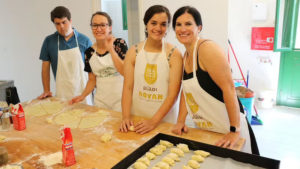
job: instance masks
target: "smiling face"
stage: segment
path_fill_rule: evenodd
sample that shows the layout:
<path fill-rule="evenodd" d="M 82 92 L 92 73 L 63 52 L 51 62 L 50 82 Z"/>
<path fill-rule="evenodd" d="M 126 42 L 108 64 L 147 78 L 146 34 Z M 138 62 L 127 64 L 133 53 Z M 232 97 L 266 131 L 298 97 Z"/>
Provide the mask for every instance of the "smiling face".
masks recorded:
<path fill-rule="evenodd" d="M 202 27 L 201 25 L 199 26 L 198 27 L 192 15 L 186 12 L 184 13 L 176 19 L 175 30 L 176 36 L 180 43 L 184 44 L 185 45 L 190 44 L 196 40 L 199 32 L 201 31 Z"/>
<path fill-rule="evenodd" d="M 148 34 L 148 38 L 150 38 L 154 40 L 162 40 L 166 33 L 168 26 L 168 18 L 167 14 L 163 12 L 164 13 L 158 13 L 153 15 L 153 16 L 148 22 L 146 26 L 146 27 Z"/>
<path fill-rule="evenodd" d="M 93 34 L 97 41 L 98 40 L 103 40 L 107 38 L 110 34 L 112 30 L 112 27 L 110 26 L 109 25 L 108 19 L 104 16 L 102 15 L 98 15 L 98 14 L 94 16 L 92 20 L 91 26 L 93 33 Z"/>
<path fill-rule="evenodd" d="M 59 34 L 65 37 L 69 36 L 72 31 L 71 20 L 67 20 L 69 19 L 66 17 L 62 17 L 64 18 L 54 18 L 54 20 L 53 21 L 56 28 Z"/>

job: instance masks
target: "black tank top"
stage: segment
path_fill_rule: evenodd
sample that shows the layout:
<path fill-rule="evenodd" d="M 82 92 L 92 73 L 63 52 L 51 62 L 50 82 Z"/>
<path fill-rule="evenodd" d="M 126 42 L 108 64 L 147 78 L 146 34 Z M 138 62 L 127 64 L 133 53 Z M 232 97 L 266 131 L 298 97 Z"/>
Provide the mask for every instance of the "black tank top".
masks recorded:
<path fill-rule="evenodd" d="M 212 79 L 208 73 L 207 71 L 202 70 L 199 64 L 198 57 L 199 59 L 198 53 L 198 49 L 197 51 L 197 65 L 196 74 L 198 82 L 201 87 L 204 90 L 213 97 L 221 102 L 225 103 L 224 102 L 223 95 L 222 91 L 218 86 Z M 183 79 L 183 80 L 187 80 L 188 79 L 193 78 L 193 72 L 187 74 L 184 68 Z M 244 113 L 244 111 L 239 99 L 238 99 L 240 110 L 240 112 Z M 203 40 L 198 47 L 199 50 L 199 46 L 203 44 L 205 42 L 210 40 Z"/>

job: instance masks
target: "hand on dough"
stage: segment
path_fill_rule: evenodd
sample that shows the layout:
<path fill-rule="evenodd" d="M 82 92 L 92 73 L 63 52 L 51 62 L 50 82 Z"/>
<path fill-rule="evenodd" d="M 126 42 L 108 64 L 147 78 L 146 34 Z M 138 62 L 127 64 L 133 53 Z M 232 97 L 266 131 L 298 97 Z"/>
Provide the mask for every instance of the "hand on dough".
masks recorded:
<path fill-rule="evenodd" d="M 136 132 L 140 134 L 144 134 L 151 131 L 152 130 L 157 126 L 157 123 L 156 123 L 151 120 L 144 120 L 139 122 L 138 122 L 136 126 L 135 127 Z"/>
<path fill-rule="evenodd" d="M 129 129 L 130 131 L 130 127 L 134 125 L 132 120 L 130 118 L 126 118 L 124 119 L 123 119 L 120 125 L 119 130 L 119 131 L 124 132 L 128 132 Z"/>
<path fill-rule="evenodd" d="M 81 96 L 77 96 L 71 99 L 69 102 L 70 105 L 76 103 L 83 101 L 85 98 L 84 96 L 80 95 Z"/>
<path fill-rule="evenodd" d="M 181 135 L 184 133 L 187 133 L 188 131 L 188 127 L 183 123 L 178 123 L 174 125 L 172 131 L 174 134 Z"/>

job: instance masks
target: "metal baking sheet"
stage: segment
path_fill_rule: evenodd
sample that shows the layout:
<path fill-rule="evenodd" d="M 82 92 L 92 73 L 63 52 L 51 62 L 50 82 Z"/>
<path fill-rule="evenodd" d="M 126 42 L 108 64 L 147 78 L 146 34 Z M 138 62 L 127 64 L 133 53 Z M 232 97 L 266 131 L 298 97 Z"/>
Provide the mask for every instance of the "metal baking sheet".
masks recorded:
<path fill-rule="evenodd" d="M 175 162 L 175 165 L 170 167 L 173 169 L 181 169 L 183 165 L 187 165 L 188 160 L 190 160 L 194 150 L 202 150 L 212 153 L 209 157 L 205 158 L 204 162 L 199 163 L 201 169 L 211 168 L 234 169 L 238 169 L 242 168 L 249 169 L 257 169 L 266 168 L 279 169 L 280 161 L 272 159 L 259 156 L 237 151 L 222 148 L 215 146 L 189 140 L 178 137 L 168 135 L 160 133 L 154 137 L 140 147 L 117 164 L 111 169 L 121 169 L 130 168 L 136 160 L 145 155 L 148 150 L 158 144 L 160 140 L 167 140 L 175 145 L 181 143 L 187 144 L 189 146 L 190 152 L 185 154 L 185 156 L 180 158 L 180 162 Z M 170 147 L 161 155 L 156 157 L 156 159 L 150 161 L 150 166 L 147 168 L 152 168 L 157 163 L 162 160 L 162 159 L 166 154 L 170 153 Z"/>
<path fill-rule="evenodd" d="M 205 158 L 204 162 L 200 162 L 200 168 L 203 169 L 221 168 L 224 169 L 242 169 L 240 168 L 247 169 L 264 169 L 261 167 L 255 166 L 251 164 L 239 162 L 230 158 L 224 158 L 213 155 L 211 155 L 206 158 Z M 191 160 L 192 155 L 194 155 L 194 151 L 192 150 L 188 153 L 184 153 L 184 157 L 180 157 L 180 161 L 175 163 L 173 166 L 170 167 L 173 169 L 183 169 L 181 168 L 185 165 L 187 166 L 188 161 Z M 155 157 L 155 159 L 150 161 L 150 165 L 147 167 L 150 169 L 155 166 L 158 162 L 162 161 L 163 157 L 164 157 L 171 152 L 170 151 L 171 148 L 167 148 L 167 150 L 160 155 Z M 128 167 L 130 168 L 134 168 L 132 163 L 132 165 Z M 159 144 L 160 143 L 156 144 L 159 145 Z"/>

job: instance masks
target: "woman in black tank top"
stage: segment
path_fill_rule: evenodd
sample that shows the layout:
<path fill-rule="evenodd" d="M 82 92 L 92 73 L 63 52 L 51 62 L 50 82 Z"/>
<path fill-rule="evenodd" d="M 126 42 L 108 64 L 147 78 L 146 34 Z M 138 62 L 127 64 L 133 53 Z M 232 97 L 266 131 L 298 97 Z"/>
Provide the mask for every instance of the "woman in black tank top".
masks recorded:
<path fill-rule="evenodd" d="M 197 38 L 202 29 L 202 22 L 200 13 L 195 8 L 188 6 L 184 6 L 176 11 L 173 17 L 172 27 L 175 30 L 177 39 L 185 46 L 186 50 L 184 58 L 183 87 L 187 87 L 191 84 L 184 85 L 189 81 L 186 80 L 193 78 L 194 74 L 196 75 L 198 82 L 196 85 L 200 85 L 195 87 L 195 83 L 192 83 L 195 89 L 200 88 L 199 91 L 205 93 L 209 97 L 224 103 L 225 105 L 225 112 L 227 111 L 230 127 L 229 132 L 220 140 L 215 145 L 227 148 L 232 148 L 236 144 L 240 137 L 241 122 L 240 121 L 240 108 L 231 74 L 230 68 L 225 55 L 221 48 L 211 41 Z M 173 128 L 173 132 L 180 135 L 182 132 L 187 132 L 187 128 L 185 125 L 185 119 L 188 112 L 192 111 L 190 105 L 186 105 L 186 95 L 182 92 L 181 96 L 179 117 L 177 123 Z M 249 132 L 251 143 L 251 150 L 253 154 L 259 154 L 258 148 L 250 125 L 248 123 Z M 193 62 L 193 54 L 194 48 L 196 48 L 195 53 L 196 58 Z M 196 103 L 201 98 L 193 97 Z M 194 69 L 194 61 L 196 65 Z M 193 72 L 195 68 L 196 73 Z M 196 96 L 198 94 L 192 94 Z M 201 106 L 206 106 L 202 104 Z"/>

